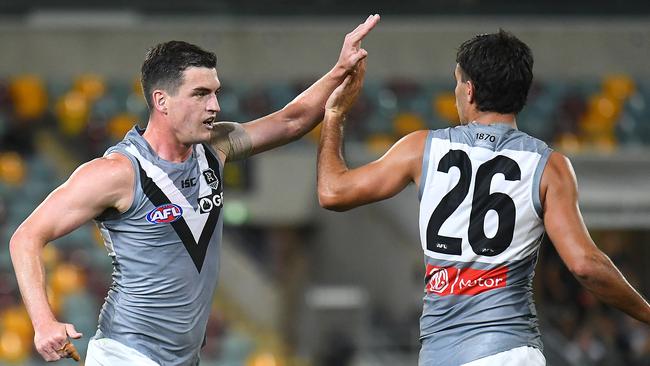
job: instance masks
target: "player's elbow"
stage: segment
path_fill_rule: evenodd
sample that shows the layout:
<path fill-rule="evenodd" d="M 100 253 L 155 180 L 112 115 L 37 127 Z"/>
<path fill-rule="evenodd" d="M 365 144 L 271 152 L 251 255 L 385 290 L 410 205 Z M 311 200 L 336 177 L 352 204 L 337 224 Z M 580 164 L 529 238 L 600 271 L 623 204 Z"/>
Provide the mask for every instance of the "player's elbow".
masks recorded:
<path fill-rule="evenodd" d="M 295 141 L 301 138 L 311 130 L 306 127 L 307 123 L 299 119 L 290 121 L 286 125 L 286 135 L 290 141 Z"/>
<path fill-rule="evenodd" d="M 568 268 L 575 278 L 581 281 L 586 281 L 591 277 L 591 273 L 587 261 L 579 261 L 568 266 Z"/>
<path fill-rule="evenodd" d="M 599 251 L 596 251 L 584 254 L 567 265 L 572 274 L 582 283 L 588 283 L 593 281 L 597 277 L 600 270 L 608 261 L 608 259 L 605 254 Z"/>
<path fill-rule="evenodd" d="M 330 190 L 320 189 L 319 187 L 318 194 L 318 198 L 320 206 L 328 210 L 340 212 L 345 211 L 349 209 L 344 203 L 342 199 L 341 195 L 338 194 Z"/>
<path fill-rule="evenodd" d="M 39 244 L 48 242 L 43 240 L 25 225 L 23 223 L 13 234 L 9 242 L 9 250 L 11 258 L 22 255 L 32 255 L 37 250 L 45 244 Z"/>
<path fill-rule="evenodd" d="M 12 236 L 9 242 L 9 248 L 10 254 L 13 258 L 23 247 L 20 243 L 25 242 L 25 230 L 22 228 L 20 226 Z"/>

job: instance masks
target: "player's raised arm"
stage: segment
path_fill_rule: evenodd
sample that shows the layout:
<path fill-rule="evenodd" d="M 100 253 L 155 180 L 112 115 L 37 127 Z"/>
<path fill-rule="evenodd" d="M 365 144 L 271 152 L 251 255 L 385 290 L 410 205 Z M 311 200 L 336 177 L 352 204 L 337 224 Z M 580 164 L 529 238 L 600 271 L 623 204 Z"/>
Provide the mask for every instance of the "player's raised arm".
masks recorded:
<path fill-rule="evenodd" d="M 222 152 L 227 153 L 227 160 L 234 160 L 265 151 L 298 139 L 311 130 L 322 120 L 326 100 L 335 88 L 340 85 L 348 74 L 359 62 L 367 56 L 367 52 L 361 46 L 361 42 L 364 38 L 376 25 L 379 21 L 379 15 L 371 15 L 366 20 L 352 31 L 346 35 L 337 63 L 331 70 L 279 111 L 244 124 L 240 127 L 231 123 L 224 125 L 215 124 L 216 130 L 213 145 Z"/>
<path fill-rule="evenodd" d="M 318 155 L 318 195 L 321 206 L 328 209 L 340 211 L 391 197 L 400 191 L 411 181 L 419 183 L 419 175 L 427 131 L 418 131 L 410 134 L 399 141 L 380 159 L 355 169 L 348 169 L 343 156 L 343 134 L 345 117 L 356 99 L 362 87 L 365 70 L 365 60 L 360 63 L 358 70 L 347 78 L 344 83 L 334 91 L 328 100 L 321 132 Z"/>
<path fill-rule="evenodd" d="M 635 318 L 650 325 L 650 305 L 641 296 L 627 281 L 605 253 L 600 250 L 593 242 L 585 226 L 578 205 L 578 194 L 576 177 L 568 159 L 555 151 L 549 159 L 542 178 L 542 189 L 544 212 L 544 224 L 550 239 L 564 262 L 580 283 L 602 301 L 623 311 Z"/>
<path fill-rule="evenodd" d="M 58 322 L 49 306 L 45 289 L 45 275 L 41 256 L 44 245 L 70 232 L 96 217 L 109 208 L 114 208 L 121 212 L 125 211 L 130 205 L 133 198 L 134 172 L 131 164 L 125 156 L 114 154 L 108 157 L 94 160 L 79 167 L 66 182 L 51 193 L 20 226 L 14 234 L 10 243 L 11 257 L 24 303 L 30 316 L 35 332 L 34 342 L 37 350 L 46 361 L 55 361 L 63 357 L 73 357 L 65 348 L 69 337 L 76 338 L 83 336 L 75 330 L 73 325 Z"/>

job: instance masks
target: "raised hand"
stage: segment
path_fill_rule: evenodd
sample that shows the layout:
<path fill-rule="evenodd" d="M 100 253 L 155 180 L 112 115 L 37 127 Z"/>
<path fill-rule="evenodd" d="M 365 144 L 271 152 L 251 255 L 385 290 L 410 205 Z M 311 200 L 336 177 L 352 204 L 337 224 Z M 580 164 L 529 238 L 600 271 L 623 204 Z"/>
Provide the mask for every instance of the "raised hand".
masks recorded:
<path fill-rule="evenodd" d="M 343 115 L 347 113 L 355 102 L 362 88 L 365 74 L 366 64 L 366 59 L 361 59 L 358 63 L 356 68 L 354 68 L 339 87 L 331 94 L 326 103 L 326 113 L 335 113 L 341 115 Z"/>
<path fill-rule="evenodd" d="M 366 21 L 358 26 L 352 31 L 346 35 L 337 64 L 337 66 L 341 67 L 347 72 L 351 72 L 356 66 L 358 62 L 367 56 L 367 51 L 361 47 L 361 42 L 366 35 L 373 29 L 380 20 L 380 16 L 376 14 L 369 16 Z"/>

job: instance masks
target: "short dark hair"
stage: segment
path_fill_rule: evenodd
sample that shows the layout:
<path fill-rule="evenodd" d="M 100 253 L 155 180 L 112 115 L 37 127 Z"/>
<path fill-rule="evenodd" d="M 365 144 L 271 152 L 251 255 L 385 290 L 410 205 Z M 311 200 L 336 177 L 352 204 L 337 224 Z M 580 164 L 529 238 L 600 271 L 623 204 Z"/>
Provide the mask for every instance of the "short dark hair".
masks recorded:
<path fill-rule="evenodd" d="M 197 67 L 216 68 L 216 54 L 206 51 L 195 45 L 182 41 L 169 41 L 164 43 L 161 43 L 148 50 L 141 68 L 141 82 L 146 103 L 151 111 L 153 103 L 151 96 L 152 91 L 156 89 L 162 89 L 173 95 L 178 91 L 178 87 L 183 83 L 183 72 L 190 67 Z"/>
<path fill-rule="evenodd" d="M 474 86 L 474 95 L 478 110 L 507 114 L 520 112 L 524 107 L 532 81 L 533 57 L 531 50 L 526 44 L 510 33 L 501 29 L 496 33 L 478 35 L 462 43 L 457 53 L 456 60 L 460 68 L 462 81 L 471 80 Z"/>

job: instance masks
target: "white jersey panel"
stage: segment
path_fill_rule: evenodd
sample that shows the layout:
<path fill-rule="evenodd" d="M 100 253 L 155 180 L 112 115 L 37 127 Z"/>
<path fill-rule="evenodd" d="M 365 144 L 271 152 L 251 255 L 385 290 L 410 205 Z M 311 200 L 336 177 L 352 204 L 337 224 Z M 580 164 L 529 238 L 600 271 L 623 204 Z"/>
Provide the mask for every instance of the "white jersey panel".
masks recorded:
<path fill-rule="evenodd" d="M 535 152 L 510 150 L 494 151 L 481 147 L 472 147 L 462 143 L 451 143 L 447 140 L 432 138 L 429 155 L 427 176 L 421 200 L 419 222 L 422 248 L 427 256 L 438 259 L 465 262 L 499 263 L 527 258 L 536 248 L 535 243 L 540 237 L 544 230 L 533 203 L 533 182 L 534 174 L 542 156 Z M 516 213 L 512 241 L 502 253 L 493 256 L 479 255 L 473 250 L 468 237 L 472 205 L 482 197 L 475 197 L 477 171 L 483 164 L 498 156 L 505 156 L 515 161 L 521 172 L 519 180 L 506 180 L 504 174 L 499 173 L 489 176 L 490 182 L 489 194 L 500 193 L 507 195 L 514 203 Z M 435 210 L 452 190 L 461 184 L 461 168 L 452 165 L 447 172 L 438 171 L 440 160 L 451 150 L 462 150 L 468 155 L 471 168 L 471 176 L 464 178 L 470 180 L 467 193 L 460 204 L 443 222 L 437 234 L 447 237 L 461 239 L 461 255 L 446 254 L 428 249 L 438 243 L 427 243 L 427 234 L 429 223 Z M 493 238 L 499 228 L 499 216 L 496 210 L 489 210 L 482 221 L 483 230 L 487 238 Z"/>

